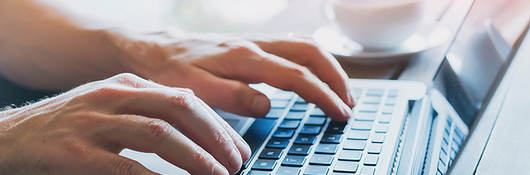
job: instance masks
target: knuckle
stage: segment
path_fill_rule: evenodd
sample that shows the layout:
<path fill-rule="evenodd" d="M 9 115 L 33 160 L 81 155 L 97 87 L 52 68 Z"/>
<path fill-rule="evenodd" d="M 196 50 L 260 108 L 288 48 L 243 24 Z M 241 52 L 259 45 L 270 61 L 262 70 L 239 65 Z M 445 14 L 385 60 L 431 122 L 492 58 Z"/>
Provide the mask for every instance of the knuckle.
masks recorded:
<path fill-rule="evenodd" d="M 192 93 L 184 92 L 181 93 L 177 95 L 171 96 L 170 97 L 170 101 L 177 107 L 187 109 L 192 109 L 196 102 L 197 97 Z"/>
<path fill-rule="evenodd" d="M 127 91 L 124 89 L 122 89 L 111 84 L 106 83 L 98 87 L 94 88 L 86 93 L 77 97 L 81 100 L 88 99 L 92 99 L 98 101 L 105 101 L 117 96 L 124 96 Z"/>
<path fill-rule="evenodd" d="M 135 174 L 135 171 L 136 163 L 132 161 L 124 159 L 120 159 L 118 160 L 117 160 L 113 168 L 113 174 L 120 175 L 126 175 Z"/>
<path fill-rule="evenodd" d="M 90 151 L 89 150 L 88 145 L 79 139 L 69 137 L 71 138 L 66 138 L 63 140 L 63 144 L 62 144 L 67 152 L 71 155 L 78 157 L 86 157 L 90 155 Z"/>
<path fill-rule="evenodd" d="M 143 85 L 144 83 L 143 79 L 136 75 L 131 73 L 122 73 L 110 78 L 110 81 L 118 84 L 123 85 L 134 87 L 141 87 L 142 83 Z"/>
<path fill-rule="evenodd" d="M 205 150 L 201 149 L 197 149 L 194 151 L 193 158 L 193 159 L 197 161 L 198 162 L 206 162 L 210 161 L 209 159 L 209 155 Z"/>
<path fill-rule="evenodd" d="M 177 88 L 183 93 L 184 93 L 195 96 L 195 94 L 193 90 L 188 88 Z"/>
<path fill-rule="evenodd" d="M 196 164 L 198 166 L 192 167 L 189 168 L 195 169 L 195 172 L 200 172 L 200 174 L 206 173 L 208 174 L 212 174 L 216 171 L 214 171 L 215 163 L 211 160 L 213 159 L 209 153 L 204 150 L 200 148 L 196 148 L 193 153 L 192 158 L 192 159 Z"/>
<path fill-rule="evenodd" d="M 259 50 L 259 47 L 253 43 L 245 41 L 237 41 L 229 43 L 230 51 L 238 54 L 239 55 L 248 56 L 252 56 L 257 55 L 257 50 Z"/>
<path fill-rule="evenodd" d="M 223 146 L 224 147 L 228 146 L 228 144 L 230 140 L 228 137 L 228 133 L 223 129 L 219 128 L 218 129 L 214 129 L 214 132 L 213 130 L 212 134 L 214 138 L 214 142 L 219 146 Z"/>
<path fill-rule="evenodd" d="M 88 94 L 95 95 L 100 95 L 105 96 L 119 94 L 122 92 L 123 92 L 123 90 L 113 86 L 109 84 L 104 84 L 103 86 L 96 88 L 90 93 Z"/>
<path fill-rule="evenodd" d="M 140 78 L 136 75 L 131 73 L 122 73 L 118 74 L 110 78 L 111 79 L 116 80 L 131 79 L 136 79 Z"/>
<path fill-rule="evenodd" d="M 107 119 L 109 118 L 105 116 L 95 112 L 77 112 L 70 115 L 68 115 L 69 120 L 67 121 L 72 121 L 78 123 L 80 123 L 80 126 L 84 126 L 91 127 L 87 125 L 89 125 L 100 122 L 103 120 Z"/>
<path fill-rule="evenodd" d="M 147 128 L 148 135 L 152 140 L 156 142 L 160 142 L 166 139 L 169 134 L 170 134 L 172 126 L 167 122 L 163 120 L 159 119 L 151 119 L 147 122 L 146 126 L 146 130 Z"/>
<path fill-rule="evenodd" d="M 310 74 L 310 73 L 309 69 L 303 66 L 295 66 L 288 68 L 288 72 L 292 75 L 296 77 L 305 77 Z"/>

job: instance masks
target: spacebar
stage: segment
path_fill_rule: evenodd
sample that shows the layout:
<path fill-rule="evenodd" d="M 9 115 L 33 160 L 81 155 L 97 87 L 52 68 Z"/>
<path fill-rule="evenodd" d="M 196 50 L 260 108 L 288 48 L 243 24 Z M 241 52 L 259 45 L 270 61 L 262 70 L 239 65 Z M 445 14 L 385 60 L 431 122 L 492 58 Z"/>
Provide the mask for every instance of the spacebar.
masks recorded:
<path fill-rule="evenodd" d="M 272 130 L 276 122 L 276 119 L 268 119 L 262 118 L 260 119 L 256 119 L 247 131 L 243 136 L 243 138 L 249 145 L 251 149 L 252 153 L 252 154 L 251 158 L 247 161 L 243 163 L 243 169 L 247 167 L 249 162 L 256 156 L 256 152 L 261 146 L 269 134 Z"/>

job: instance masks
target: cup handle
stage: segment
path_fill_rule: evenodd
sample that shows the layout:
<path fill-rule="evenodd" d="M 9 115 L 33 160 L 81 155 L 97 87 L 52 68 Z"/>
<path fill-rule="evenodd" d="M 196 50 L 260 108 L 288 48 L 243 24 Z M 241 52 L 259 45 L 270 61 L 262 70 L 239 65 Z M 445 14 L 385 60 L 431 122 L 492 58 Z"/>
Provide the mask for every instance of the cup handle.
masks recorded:
<path fill-rule="evenodd" d="M 320 3 L 320 13 L 324 19 L 325 19 L 329 21 L 333 21 L 335 20 L 335 16 L 333 12 L 333 10 L 331 4 L 333 0 L 321 0 Z"/>

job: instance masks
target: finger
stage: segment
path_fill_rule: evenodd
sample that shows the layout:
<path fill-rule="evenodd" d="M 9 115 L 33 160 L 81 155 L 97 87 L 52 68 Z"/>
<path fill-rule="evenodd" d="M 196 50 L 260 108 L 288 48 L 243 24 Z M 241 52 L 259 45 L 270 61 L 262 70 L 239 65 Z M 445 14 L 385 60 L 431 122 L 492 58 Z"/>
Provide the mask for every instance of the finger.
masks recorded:
<path fill-rule="evenodd" d="M 93 151 L 91 155 L 92 155 L 91 162 L 85 166 L 91 166 L 90 171 L 94 171 L 89 174 L 102 174 L 125 175 L 158 175 L 158 174 L 149 170 L 139 163 L 135 161 L 125 157 L 118 155 L 118 154 L 99 149 Z"/>
<path fill-rule="evenodd" d="M 347 75 L 338 62 L 333 56 L 316 45 L 306 40 L 299 39 L 301 40 L 281 40 L 269 42 L 261 41 L 254 42 L 262 49 L 267 52 L 290 60 L 296 63 L 306 66 L 323 81 L 330 86 L 331 89 L 339 95 L 339 97 L 351 107 L 353 107 L 355 102 L 352 94 L 353 92 L 349 84 Z"/>
<path fill-rule="evenodd" d="M 223 166 L 227 167 L 229 172 L 234 173 L 238 171 L 242 164 L 242 159 L 247 156 L 242 156 L 241 150 L 249 150 L 248 145 L 242 144 L 235 142 L 233 136 L 214 118 L 220 116 L 208 112 L 209 107 L 202 103 L 203 102 L 188 91 L 182 91 L 182 89 L 165 87 L 166 88 L 153 88 L 129 89 L 124 91 L 130 91 L 116 96 L 110 101 L 117 101 L 120 106 L 114 108 L 109 113 L 118 114 L 134 114 L 161 119 L 168 122 L 192 140 L 214 156 Z M 119 94 L 116 91 L 112 94 Z"/>
<path fill-rule="evenodd" d="M 270 109 L 270 102 L 264 94 L 256 90 L 249 87 L 248 85 L 238 81 L 221 78 L 214 75 L 201 69 L 196 69 L 193 74 L 197 78 L 189 83 L 190 88 L 196 89 L 196 95 L 211 105 L 229 112 L 245 116 L 258 117 L 256 118 L 264 117 Z"/>
<path fill-rule="evenodd" d="M 192 174 L 205 174 L 228 175 L 226 168 L 222 165 L 211 155 L 187 137 L 166 122 L 162 120 L 133 115 L 114 115 L 109 117 L 105 120 L 101 121 L 101 125 L 113 126 L 102 131 L 100 131 L 105 133 L 98 134 L 98 138 L 94 138 L 109 144 L 144 152 L 150 152 L 155 153 L 167 161 L 177 166 L 186 170 Z"/>
<path fill-rule="evenodd" d="M 217 117 L 214 117 L 232 137 L 234 141 L 235 144 L 238 145 L 239 152 L 241 153 L 242 158 L 243 162 L 244 162 L 250 159 L 251 154 L 251 150 L 249 145 L 246 142 L 231 126 L 214 111 L 210 108 L 207 109 L 212 115 Z M 206 106 L 206 105 L 207 104 L 203 105 Z"/>
<path fill-rule="evenodd" d="M 306 100 L 314 103 L 320 107 L 332 118 L 336 120 L 345 120 L 349 119 L 351 112 L 351 108 L 344 103 L 329 87 L 304 67 L 274 55 L 254 50 L 254 53 L 232 56 L 228 59 L 224 60 L 225 64 L 231 65 L 232 69 L 228 72 L 225 68 L 207 62 L 200 63 L 204 69 L 217 75 L 239 80 L 246 80 L 251 79 L 267 83 L 273 86 L 286 90 L 291 90 L 296 92 Z"/>

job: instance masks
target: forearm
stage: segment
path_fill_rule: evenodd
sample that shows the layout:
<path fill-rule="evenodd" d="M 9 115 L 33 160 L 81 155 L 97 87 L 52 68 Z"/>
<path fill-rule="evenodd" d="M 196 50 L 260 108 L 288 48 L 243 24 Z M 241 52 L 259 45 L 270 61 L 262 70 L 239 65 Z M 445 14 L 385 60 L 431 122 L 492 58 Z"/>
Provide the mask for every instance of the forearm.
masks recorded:
<path fill-rule="evenodd" d="M 114 45 L 109 38 L 109 33 L 104 29 L 95 29 L 80 25 L 87 22 L 71 18 L 57 9 L 42 3 L 32 0 L 5 0 L 0 2 L 0 73 L 7 78 L 19 84 L 34 88 L 45 89 L 62 89 L 69 88 L 87 81 L 98 79 L 122 72 L 127 71 L 120 59 L 123 55 L 122 51 Z"/>

